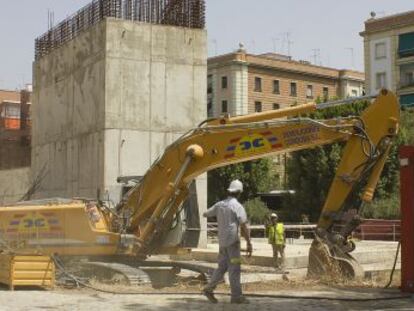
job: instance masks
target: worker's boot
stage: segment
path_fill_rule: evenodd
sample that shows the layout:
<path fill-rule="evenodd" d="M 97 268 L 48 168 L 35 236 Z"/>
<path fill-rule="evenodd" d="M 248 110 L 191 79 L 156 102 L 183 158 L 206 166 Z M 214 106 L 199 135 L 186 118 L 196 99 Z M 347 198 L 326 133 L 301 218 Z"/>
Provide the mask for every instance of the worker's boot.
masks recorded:
<path fill-rule="evenodd" d="M 231 299 L 231 303 L 234 304 L 248 304 L 250 303 L 248 299 L 246 297 L 242 296 L 235 298 L 232 297 Z"/>
<path fill-rule="evenodd" d="M 206 296 L 208 300 L 212 303 L 218 303 L 218 301 L 216 297 L 215 297 L 213 292 L 211 290 L 207 290 L 205 288 L 202 292 L 204 296 Z"/>

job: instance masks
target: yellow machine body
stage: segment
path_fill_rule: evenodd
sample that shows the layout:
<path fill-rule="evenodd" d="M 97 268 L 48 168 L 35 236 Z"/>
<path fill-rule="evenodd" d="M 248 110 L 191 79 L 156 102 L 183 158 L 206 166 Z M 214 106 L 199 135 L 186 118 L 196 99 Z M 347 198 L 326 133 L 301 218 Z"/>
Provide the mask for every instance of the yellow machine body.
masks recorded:
<path fill-rule="evenodd" d="M 10 290 L 14 290 L 15 286 L 38 286 L 50 288 L 54 288 L 55 278 L 55 266 L 53 261 L 50 256 L 32 255 L 24 255 L 0 254 L 0 283 L 7 285 Z"/>

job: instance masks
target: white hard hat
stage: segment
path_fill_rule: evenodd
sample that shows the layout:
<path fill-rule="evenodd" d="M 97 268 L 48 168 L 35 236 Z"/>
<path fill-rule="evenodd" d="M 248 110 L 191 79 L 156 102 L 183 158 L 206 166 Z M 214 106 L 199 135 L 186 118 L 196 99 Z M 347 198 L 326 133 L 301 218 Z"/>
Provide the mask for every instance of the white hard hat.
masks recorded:
<path fill-rule="evenodd" d="M 228 189 L 227 190 L 231 193 L 239 192 L 243 192 L 243 185 L 241 181 L 237 179 L 231 182 Z"/>
<path fill-rule="evenodd" d="M 276 213 L 272 213 L 271 216 L 271 218 L 278 218 L 278 215 Z"/>

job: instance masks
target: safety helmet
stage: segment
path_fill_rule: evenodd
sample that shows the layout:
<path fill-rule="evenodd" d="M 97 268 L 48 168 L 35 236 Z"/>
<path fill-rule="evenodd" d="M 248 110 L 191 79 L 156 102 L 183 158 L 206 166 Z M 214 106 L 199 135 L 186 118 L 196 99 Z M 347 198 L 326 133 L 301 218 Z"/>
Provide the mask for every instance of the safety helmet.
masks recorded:
<path fill-rule="evenodd" d="M 271 218 L 278 218 L 278 215 L 276 213 L 272 213 L 271 216 Z"/>
<path fill-rule="evenodd" d="M 231 182 L 227 190 L 228 192 L 232 193 L 243 192 L 243 185 L 241 181 L 237 179 Z"/>

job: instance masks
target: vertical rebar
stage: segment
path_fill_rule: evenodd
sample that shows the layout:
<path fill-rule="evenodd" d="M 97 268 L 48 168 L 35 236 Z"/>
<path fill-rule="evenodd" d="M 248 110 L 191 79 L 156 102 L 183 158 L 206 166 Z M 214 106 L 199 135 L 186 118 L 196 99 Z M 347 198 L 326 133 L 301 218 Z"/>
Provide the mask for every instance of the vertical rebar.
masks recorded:
<path fill-rule="evenodd" d="M 68 41 L 74 38 L 79 34 L 107 17 L 117 18 L 149 23 L 170 25 L 201 29 L 205 27 L 205 0 L 92 0 L 92 2 L 84 7 L 74 14 L 63 21 L 43 35 L 35 39 L 35 58 L 38 59 Z"/>

